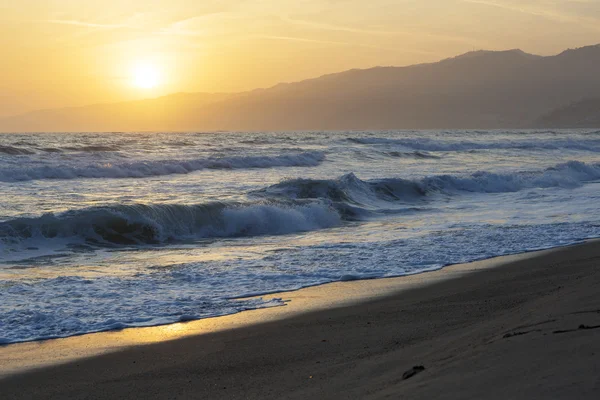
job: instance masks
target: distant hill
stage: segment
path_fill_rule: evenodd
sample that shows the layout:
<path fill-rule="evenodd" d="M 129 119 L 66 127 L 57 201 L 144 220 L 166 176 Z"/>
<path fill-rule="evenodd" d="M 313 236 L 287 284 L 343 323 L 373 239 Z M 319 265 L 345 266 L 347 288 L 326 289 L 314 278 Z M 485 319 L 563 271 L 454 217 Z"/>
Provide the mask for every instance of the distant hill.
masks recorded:
<path fill-rule="evenodd" d="M 588 99 L 576 102 L 564 107 L 556 109 L 540 118 L 535 125 L 542 127 L 557 128 L 600 128 L 600 97 L 593 99 Z"/>
<path fill-rule="evenodd" d="M 152 99 L 124 102 L 34 111 L 21 115 L 4 118 L 0 118 L 0 131 L 25 131 L 34 132 L 57 131 L 136 131 L 177 130 L 179 121 L 188 119 L 196 113 L 198 109 L 214 102 L 232 98 L 234 94 L 212 93 L 179 93 Z M 155 129 L 158 124 L 160 128 Z"/>
<path fill-rule="evenodd" d="M 361 70 L 352 70 L 294 83 L 279 84 L 271 88 L 236 94 L 177 94 L 150 100 L 33 112 L 0 120 L 0 131 L 126 131 L 166 130 L 173 131 L 206 130 L 318 130 L 496 128 L 531 127 L 547 122 L 539 118 L 551 111 L 586 98 L 594 98 L 600 96 L 600 75 L 596 72 L 600 61 L 600 45 L 564 51 L 560 55 L 545 57 L 528 54 L 520 50 L 472 52 L 435 63 L 401 67 L 379 67 Z"/>

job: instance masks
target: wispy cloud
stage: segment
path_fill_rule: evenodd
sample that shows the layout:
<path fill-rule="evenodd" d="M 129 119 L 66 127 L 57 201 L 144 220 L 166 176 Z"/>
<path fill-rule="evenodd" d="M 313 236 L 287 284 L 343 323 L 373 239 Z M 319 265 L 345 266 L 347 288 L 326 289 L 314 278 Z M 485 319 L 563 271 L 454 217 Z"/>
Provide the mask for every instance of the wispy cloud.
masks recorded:
<path fill-rule="evenodd" d="M 412 36 L 425 37 L 450 41 L 465 42 L 472 42 L 473 38 L 470 38 L 453 35 L 438 34 L 429 32 L 419 31 L 420 32 L 412 31 L 384 30 L 359 28 L 355 27 L 340 25 L 324 23 L 286 17 L 285 17 L 282 18 L 285 22 L 310 28 L 321 30 L 344 32 L 377 36 Z"/>
<path fill-rule="evenodd" d="M 488 0 L 461 0 L 465 3 L 475 4 L 502 9 L 513 12 L 535 16 L 557 22 L 565 23 L 578 24 L 594 30 L 600 31 L 600 25 L 598 19 L 572 15 L 552 9 L 550 4 L 537 6 L 530 6 L 518 4 L 510 2 L 500 2 Z M 576 2 L 582 2 L 581 0 Z"/>
<path fill-rule="evenodd" d="M 170 27 L 166 28 L 162 28 L 155 32 L 157 35 L 186 36 L 193 37 L 206 35 L 206 31 L 196 30 L 183 29 L 179 28 L 175 29 Z"/>
<path fill-rule="evenodd" d="M 122 24 L 105 24 L 76 20 L 51 19 L 43 21 L 44 22 L 52 24 L 70 25 L 75 26 L 94 28 L 113 29 L 125 28 L 129 26 Z"/>
<path fill-rule="evenodd" d="M 432 52 L 418 50 L 395 48 L 394 49 L 385 47 L 351 42 L 337 41 L 307 38 L 291 36 L 271 35 L 254 35 L 253 37 L 261 39 L 278 40 L 312 43 L 333 45 L 342 46 L 357 47 L 368 48 L 393 52 L 403 52 L 421 54 L 430 55 L 435 53 Z"/>
<path fill-rule="evenodd" d="M 529 7 L 529 8 L 504 2 L 499 2 L 484 0 L 461 0 L 466 3 L 481 5 L 498 8 L 510 11 L 526 14 L 553 19 L 563 20 L 565 17 L 561 15 L 550 12 L 546 10 L 538 9 Z"/>
<path fill-rule="evenodd" d="M 382 30 L 374 30 L 345 26 L 323 23 L 292 18 L 286 17 L 281 18 L 286 22 L 294 24 L 322 30 L 345 32 L 366 34 L 379 35 L 394 35 L 395 32 L 386 31 Z"/>
<path fill-rule="evenodd" d="M 212 12 L 187 18 L 171 23 L 155 32 L 157 34 L 163 35 L 184 36 L 206 36 L 210 31 L 205 27 L 211 23 L 215 24 L 215 20 L 232 19 L 237 18 L 229 12 L 220 12 Z"/>
<path fill-rule="evenodd" d="M 351 43 L 338 41 L 333 41 L 327 40 L 306 38 L 289 36 L 273 35 L 256 35 L 253 37 L 263 39 L 282 40 L 291 41 L 313 43 L 328 44 L 349 46 L 356 45 Z"/>

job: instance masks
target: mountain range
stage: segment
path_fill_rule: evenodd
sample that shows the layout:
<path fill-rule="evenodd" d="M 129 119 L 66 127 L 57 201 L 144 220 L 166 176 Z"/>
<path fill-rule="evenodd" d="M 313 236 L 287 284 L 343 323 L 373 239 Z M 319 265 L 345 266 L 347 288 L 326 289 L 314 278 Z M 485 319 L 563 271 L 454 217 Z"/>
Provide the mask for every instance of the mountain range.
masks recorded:
<path fill-rule="evenodd" d="M 400 67 L 381 67 L 351 70 L 299 82 L 279 84 L 273 87 L 240 93 L 181 93 L 147 100 L 37 111 L 0 119 L 0 131 L 205 131 L 228 130 L 263 131 L 293 130 L 450 129 L 476 129 L 555 127 L 600 127 L 600 44 L 566 51 L 554 56 L 537 56 L 519 50 L 497 51 L 476 51 L 434 63 Z"/>

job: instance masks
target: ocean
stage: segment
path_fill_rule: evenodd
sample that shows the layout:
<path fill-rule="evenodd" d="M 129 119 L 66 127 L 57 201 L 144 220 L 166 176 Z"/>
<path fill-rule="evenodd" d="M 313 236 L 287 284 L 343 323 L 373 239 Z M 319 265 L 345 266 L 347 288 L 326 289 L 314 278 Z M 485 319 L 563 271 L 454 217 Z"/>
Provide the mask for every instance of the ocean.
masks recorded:
<path fill-rule="evenodd" d="M 415 131 L 259 133 L 154 133 L 0 134 L 0 344 L 62 337 L 121 328 L 156 325 L 229 314 L 255 308 L 284 306 L 284 299 L 266 300 L 256 296 L 337 281 L 391 277 L 436 270 L 448 265 L 576 243 L 600 236 L 600 130 L 566 130 L 558 131 Z"/>

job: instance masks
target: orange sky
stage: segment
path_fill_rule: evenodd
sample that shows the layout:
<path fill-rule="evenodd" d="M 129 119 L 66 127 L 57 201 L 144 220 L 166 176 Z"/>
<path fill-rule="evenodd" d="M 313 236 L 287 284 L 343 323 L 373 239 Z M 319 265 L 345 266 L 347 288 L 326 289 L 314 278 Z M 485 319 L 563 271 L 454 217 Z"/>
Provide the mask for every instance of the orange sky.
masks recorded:
<path fill-rule="evenodd" d="M 294 81 L 352 68 L 362 68 L 380 65 L 402 65 L 434 61 L 475 49 L 499 49 L 518 48 L 538 54 L 553 54 L 566 48 L 600 43 L 600 0 L 223 0 L 18 0 L 0 0 L 0 117 L 39 108 L 59 107 L 151 97 L 180 91 L 238 91 L 268 86 L 284 81 Z M 138 65 L 144 65 L 157 75 L 158 85 L 152 88 L 135 86 Z"/>

